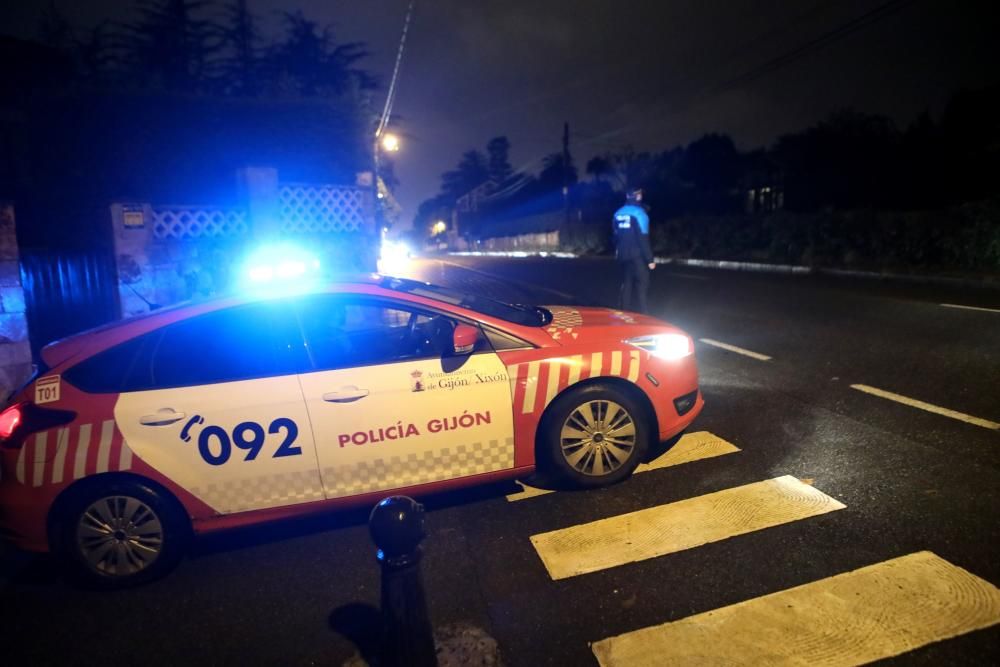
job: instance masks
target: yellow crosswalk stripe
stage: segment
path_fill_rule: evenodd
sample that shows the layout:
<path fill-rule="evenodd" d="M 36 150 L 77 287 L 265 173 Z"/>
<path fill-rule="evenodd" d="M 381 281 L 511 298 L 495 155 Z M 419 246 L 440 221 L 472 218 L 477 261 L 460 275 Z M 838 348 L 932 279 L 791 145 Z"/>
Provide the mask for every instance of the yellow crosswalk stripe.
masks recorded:
<path fill-rule="evenodd" d="M 602 667 L 638 667 L 669 664 L 674 665 L 759 664 L 834 667 L 866 663 L 895 656 L 916 648 L 1000 623 L 1000 589 L 926 550 L 665 624 L 635 631 L 593 643 L 593 651 Z"/>
<path fill-rule="evenodd" d="M 656 459 L 648 463 L 642 463 L 636 469 L 635 474 L 651 471 L 727 454 L 739 452 L 739 448 L 725 440 L 709 432 L 696 432 L 685 435 L 668 451 Z M 555 491 L 548 489 L 537 488 L 517 481 L 522 491 L 507 495 L 506 500 L 513 502 L 548 494 Z"/>
<path fill-rule="evenodd" d="M 791 476 L 777 478 L 755 483 L 533 536 L 531 540 L 552 579 L 562 579 L 681 551 L 713 542 L 845 508 L 842 503 Z"/>

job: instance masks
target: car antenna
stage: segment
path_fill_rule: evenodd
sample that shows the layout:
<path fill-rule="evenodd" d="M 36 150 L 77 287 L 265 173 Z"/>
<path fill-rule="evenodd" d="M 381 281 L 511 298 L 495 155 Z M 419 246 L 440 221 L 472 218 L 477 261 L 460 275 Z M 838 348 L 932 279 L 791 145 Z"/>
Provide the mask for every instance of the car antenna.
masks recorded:
<path fill-rule="evenodd" d="M 141 294 L 129 283 L 125 283 L 134 294 L 139 298 L 146 304 L 150 311 L 154 311 L 162 307 L 160 306 L 162 305 L 151 302 L 147 299 Z"/>

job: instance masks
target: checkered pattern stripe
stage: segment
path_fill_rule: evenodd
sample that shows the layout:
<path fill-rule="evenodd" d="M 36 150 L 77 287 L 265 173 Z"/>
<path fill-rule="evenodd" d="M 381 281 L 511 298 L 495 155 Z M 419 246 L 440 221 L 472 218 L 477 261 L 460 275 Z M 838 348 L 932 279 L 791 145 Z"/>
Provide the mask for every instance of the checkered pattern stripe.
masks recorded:
<path fill-rule="evenodd" d="M 311 470 L 269 475 L 225 482 L 214 482 L 189 489 L 193 494 L 218 511 L 228 513 L 288 505 L 325 499 L 318 471 Z"/>
<path fill-rule="evenodd" d="M 549 328 L 569 328 L 582 326 L 583 322 L 582 317 L 579 311 L 574 309 L 556 308 L 550 308 L 553 318 Z"/>
<path fill-rule="evenodd" d="M 491 440 L 482 443 L 468 444 L 400 456 L 373 459 L 355 464 L 323 468 L 323 477 L 330 491 L 330 497 L 340 497 L 375 491 L 399 488 L 513 468 L 514 462 L 514 448 L 513 437 L 502 440 Z"/>

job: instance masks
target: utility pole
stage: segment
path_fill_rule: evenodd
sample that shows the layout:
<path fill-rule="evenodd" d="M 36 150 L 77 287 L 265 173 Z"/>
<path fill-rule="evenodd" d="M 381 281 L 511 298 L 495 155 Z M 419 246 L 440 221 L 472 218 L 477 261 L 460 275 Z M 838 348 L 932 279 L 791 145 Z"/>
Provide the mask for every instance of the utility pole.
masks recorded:
<path fill-rule="evenodd" d="M 569 125 L 567 120 L 564 124 L 562 145 L 563 183 L 564 219 L 567 226 L 570 222 L 569 192 L 570 186 L 570 164 L 569 141 Z"/>

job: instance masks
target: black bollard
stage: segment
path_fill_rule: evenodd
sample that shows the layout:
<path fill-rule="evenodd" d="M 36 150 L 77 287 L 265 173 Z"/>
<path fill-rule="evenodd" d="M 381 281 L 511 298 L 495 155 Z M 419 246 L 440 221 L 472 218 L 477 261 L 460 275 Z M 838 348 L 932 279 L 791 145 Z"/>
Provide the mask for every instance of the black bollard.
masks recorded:
<path fill-rule="evenodd" d="M 381 610 L 382 618 L 381 667 L 437 667 L 437 662 L 432 625 L 429 618 L 420 569 L 422 554 L 420 543 L 425 536 L 423 506 L 405 495 L 382 499 L 373 509 L 369 518 L 370 535 L 378 549 L 377 558 L 381 568 Z"/>

